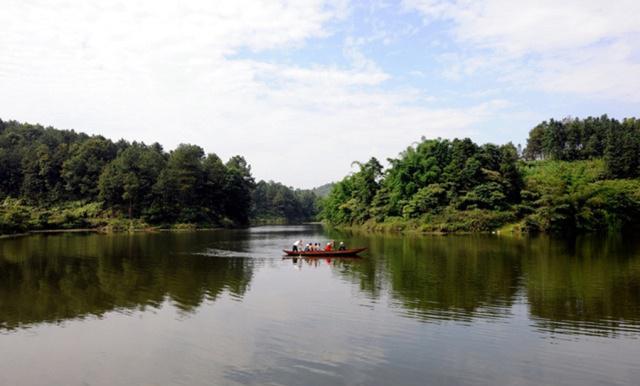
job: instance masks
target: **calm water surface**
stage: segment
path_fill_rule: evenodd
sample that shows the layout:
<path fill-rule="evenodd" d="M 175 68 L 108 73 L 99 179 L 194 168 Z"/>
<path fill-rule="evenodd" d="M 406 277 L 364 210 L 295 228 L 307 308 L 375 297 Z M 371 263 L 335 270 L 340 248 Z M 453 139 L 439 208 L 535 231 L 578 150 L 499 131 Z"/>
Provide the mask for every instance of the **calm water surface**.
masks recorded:
<path fill-rule="evenodd" d="M 122 235 L 69 234 L 0 239 L 0 385 L 365 385 L 640 385 L 640 242 L 630 237 L 587 237 L 569 240 L 480 236 L 419 237 L 347 235 L 313 226 L 256 227 L 248 230 Z M 362 259 L 283 260 L 281 250 L 299 237 L 307 241 L 345 240 L 349 245 L 369 247 Z"/>

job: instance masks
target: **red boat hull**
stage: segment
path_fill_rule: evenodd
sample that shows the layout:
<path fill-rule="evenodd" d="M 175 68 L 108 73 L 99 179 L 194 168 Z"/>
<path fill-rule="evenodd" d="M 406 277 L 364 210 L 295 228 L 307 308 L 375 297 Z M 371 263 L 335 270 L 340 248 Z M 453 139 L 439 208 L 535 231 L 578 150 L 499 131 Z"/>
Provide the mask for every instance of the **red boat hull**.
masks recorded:
<path fill-rule="evenodd" d="M 340 257 L 355 256 L 359 253 L 364 251 L 368 248 L 357 248 L 355 249 L 340 250 L 324 251 L 297 251 L 283 250 L 284 253 L 289 256 L 319 257 Z"/>

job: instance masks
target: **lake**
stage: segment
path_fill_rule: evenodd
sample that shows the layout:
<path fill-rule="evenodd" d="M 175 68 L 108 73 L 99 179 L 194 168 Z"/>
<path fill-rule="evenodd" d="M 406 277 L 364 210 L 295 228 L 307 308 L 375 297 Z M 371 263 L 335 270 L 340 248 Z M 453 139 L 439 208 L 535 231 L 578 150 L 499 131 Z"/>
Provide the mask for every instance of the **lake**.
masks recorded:
<path fill-rule="evenodd" d="M 516 238 L 491 235 L 415 236 L 348 234 L 314 225 L 256 227 L 251 229 L 102 235 L 96 234 L 59 234 L 0 239 L 0 385 L 524 385 L 637 385 L 640 379 L 640 241 L 630 236 L 586 236 L 568 240 L 546 237 Z M 281 250 L 297 239 L 324 242 L 331 239 L 369 248 L 360 259 L 283 259 Z"/>

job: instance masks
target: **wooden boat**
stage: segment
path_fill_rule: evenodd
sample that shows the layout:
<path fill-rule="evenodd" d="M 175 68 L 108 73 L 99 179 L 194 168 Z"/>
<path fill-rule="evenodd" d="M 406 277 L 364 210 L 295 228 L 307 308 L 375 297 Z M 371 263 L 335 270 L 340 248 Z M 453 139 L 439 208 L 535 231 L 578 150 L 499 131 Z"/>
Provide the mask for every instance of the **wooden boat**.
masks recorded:
<path fill-rule="evenodd" d="M 354 249 L 339 250 L 325 251 L 299 251 L 283 250 L 284 253 L 289 256 L 318 257 L 344 257 L 355 256 L 359 253 L 364 251 L 368 248 L 356 248 Z"/>

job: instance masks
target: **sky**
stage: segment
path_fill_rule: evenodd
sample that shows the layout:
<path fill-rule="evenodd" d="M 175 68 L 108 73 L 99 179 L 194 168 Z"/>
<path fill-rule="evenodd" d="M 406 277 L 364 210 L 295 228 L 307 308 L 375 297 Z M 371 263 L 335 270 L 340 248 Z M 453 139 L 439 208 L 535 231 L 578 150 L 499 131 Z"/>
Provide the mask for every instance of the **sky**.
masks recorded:
<path fill-rule="evenodd" d="M 605 115 L 621 118 L 637 115 L 640 101 L 640 0 L 549 0 L 527 1 L 497 0 L 414 0 L 378 1 L 316 0 L 179 0 L 0 0 L 0 119 L 15 120 L 148 143 L 159 142 L 168 151 L 183 143 L 194 143 L 224 159 L 240 153 L 250 162 L 255 179 L 276 180 L 295 187 L 309 188 L 338 180 L 354 170 L 353 162 L 393 157 L 422 138 L 470 137 L 477 142 L 526 144 L 527 132 L 542 120 Z"/>

